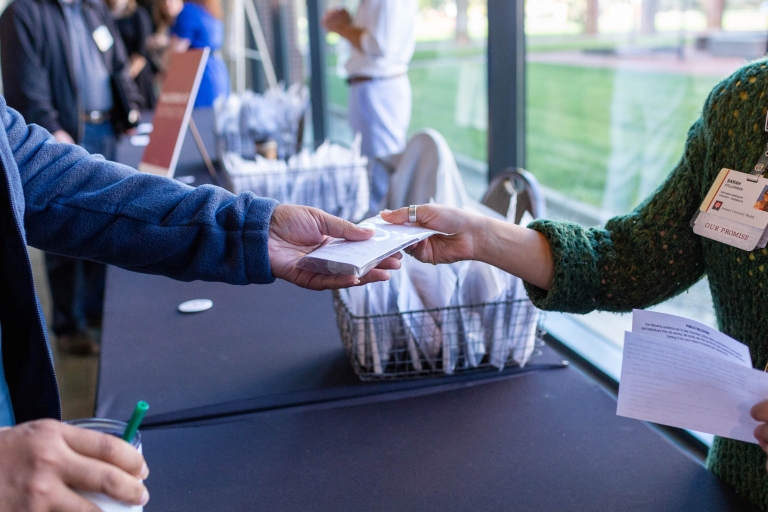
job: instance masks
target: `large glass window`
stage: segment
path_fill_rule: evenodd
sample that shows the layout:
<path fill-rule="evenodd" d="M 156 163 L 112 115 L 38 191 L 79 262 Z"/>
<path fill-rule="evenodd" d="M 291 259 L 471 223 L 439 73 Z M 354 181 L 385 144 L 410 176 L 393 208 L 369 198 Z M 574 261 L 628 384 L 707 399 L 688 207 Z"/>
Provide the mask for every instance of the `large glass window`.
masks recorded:
<path fill-rule="evenodd" d="M 527 166 L 545 187 L 550 216 L 596 226 L 614 215 L 629 212 L 658 187 L 681 158 L 688 128 L 700 114 L 706 96 L 716 83 L 749 60 L 765 54 L 768 17 L 764 3 L 746 0 L 725 3 L 721 0 L 535 0 L 526 4 L 527 68 Z M 716 325 L 706 278 L 685 293 L 655 308 Z M 631 315 L 595 313 L 569 318 L 620 350 L 624 331 L 631 329 Z M 553 324 L 561 323 L 553 330 L 568 331 L 562 317 L 554 316 Z"/>
<path fill-rule="evenodd" d="M 586 226 L 598 226 L 614 215 L 628 212 L 661 184 L 680 158 L 689 126 L 699 116 L 704 100 L 714 85 L 748 60 L 765 54 L 768 11 L 758 0 L 723 1 L 719 0 L 533 0 L 526 2 L 526 166 L 542 183 L 551 218 L 573 221 Z M 470 194 L 479 199 L 487 187 L 487 2 L 483 0 L 419 0 L 416 51 L 408 73 L 414 94 L 410 132 L 426 127 L 436 128 L 450 144 Z M 327 36 L 327 70 L 330 138 L 349 142 L 353 137 L 347 121 L 347 90 L 345 65 L 350 47 L 336 35 Z M 619 357 L 624 333 L 631 325 L 631 316 L 599 312 L 582 316 L 551 315 L 553 329 L 566 334 L 574 324 L 612 345 Z M 706 278 L 685 293 L 655 308 L 715 325 Z M 353 13 L 359 0 L 336 0 L 327 7 L 344 6 Z"/>

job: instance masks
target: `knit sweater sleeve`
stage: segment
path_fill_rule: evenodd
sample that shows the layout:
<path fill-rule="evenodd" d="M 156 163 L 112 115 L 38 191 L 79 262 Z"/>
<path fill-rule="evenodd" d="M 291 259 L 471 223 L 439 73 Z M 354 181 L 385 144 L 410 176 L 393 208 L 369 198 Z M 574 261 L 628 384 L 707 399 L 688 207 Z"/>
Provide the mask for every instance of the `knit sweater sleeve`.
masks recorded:
<path fill-rule="evenodd" d="M 707 131 L 701 118 L 690 129 L 684 154 L 674 170 L 659 189 L 630 214 L 613 218 L 601 229 L 587 229 L 572 223 L 538 220 L 529 226 L 545 235 L 550 244 L 555 266 L 554 280 L 548 292 L 526 283 L 528 294 L 536 306 L 542 309 L 586 314 L 592 310 L 623 311 L 647 307 L 679 294 L 701 278 L 705 269 L 700 238 L 694 234 L 689 223 L 701 201 L 699 177 L 706 154 Z"/>

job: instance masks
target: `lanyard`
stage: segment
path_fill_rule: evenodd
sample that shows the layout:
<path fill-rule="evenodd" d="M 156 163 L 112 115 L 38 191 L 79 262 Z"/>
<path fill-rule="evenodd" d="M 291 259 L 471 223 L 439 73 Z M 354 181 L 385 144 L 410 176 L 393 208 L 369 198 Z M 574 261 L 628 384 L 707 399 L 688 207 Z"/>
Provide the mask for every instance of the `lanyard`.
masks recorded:
<path fill-rule="evenodd" d="M 767 114 L 764 128 L 766 136 L 766 147 L 762 152 L 759 159 L 753 168 L 750 174 L 747 179 L 753 182 L 757 182 L 760 177 L 762 177 L 768 168 L 768 116 Z"/>

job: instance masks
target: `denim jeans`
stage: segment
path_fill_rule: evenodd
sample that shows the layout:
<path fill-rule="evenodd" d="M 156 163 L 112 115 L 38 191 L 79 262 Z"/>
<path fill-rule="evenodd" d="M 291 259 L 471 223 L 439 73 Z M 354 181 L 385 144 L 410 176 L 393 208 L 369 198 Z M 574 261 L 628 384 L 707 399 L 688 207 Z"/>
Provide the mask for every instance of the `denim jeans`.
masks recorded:
<path fill-rule="evenodd" d="M 100 322 L 102 314 L 106 268 L 104 264 L 46 253 L 46 265 L 53 306 L 52 330 L 57 335 L 70 334 L 86 330 L 88 325 Z M 99 124 L 86 124 L 82 145 L 90 154 L 101 154 L 108 160 L 114 160 L 116 155 L 117 139 L 109 122 Z"/>

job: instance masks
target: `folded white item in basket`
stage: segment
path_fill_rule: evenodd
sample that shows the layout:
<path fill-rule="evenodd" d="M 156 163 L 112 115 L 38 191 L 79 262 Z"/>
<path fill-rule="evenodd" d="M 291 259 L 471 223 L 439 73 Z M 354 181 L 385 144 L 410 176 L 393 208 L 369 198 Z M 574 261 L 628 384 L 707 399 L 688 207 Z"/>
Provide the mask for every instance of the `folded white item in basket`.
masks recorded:
<path fill-rule="evenodd" d="M 360 226 L 375 230 L 374 236 L 370 239 L 362 241 L 349 241 L 341 239 L 334 239 L 306 256 L 299 261 L 297 266 L 302 269 L 317 273 L 351 275 L 361 277 L 376 266 L 379 262 L 401 250 L 439 232 L 414 225 L 398 225 L 387 223 L 379 215 L 359 223 Z"/>
<path fill-rule="evenodd" d="M 528 299 L 522 280 L 510 274 L 505 274 L 505 296 L 494 312 L 494 334 L 490 349 L 490 363 L 502 370 L 509 359 L 523 367 L 533 353 L 535 346 L 535 336 L 540 312 Z M 521 220 L 520 225 L 527 226 L 534 218 L 526 211 Z"/>
<path fill-rule="evenodd" d="M 255 152 L 255 142 L 271 138 L 283 144 L 294 145 L 298 133 L 299 123 L 305 112 L 309 101 L 308 91 L 305 85 L 297 83 L 286 89 L 279 87 L 271 88 L 262 95 L 247 91 L 240 94 L 231 94 L 225 99 L 218 99 L 214 105 L 216 132 L 224 151 L 236 153 L 243 156 L 252 157 Z"/>
<path fill-rule="evenodd" d="M 390 281 L 371 283 L 367 286 L 356 287 L 340 290 L 340 296 L 351 314 L 357 318 L 352 321 L 359 325 L 356 329 L 352 329 L 351 349 L 358 364 L 367 371 L 371 370 L 377 374 L 382 374 L 391 357 L 395 337 L 399 335 L 397 317 L 393 315 L 391 319 L 386 317 L 382 320 L 381 316 L 397 312 L 397 290 L 393 289 Z"/>
<path fill-rule="evenodd" d="M 366 330 L 368 334 L 368 348 L 372 356 L 374 373 L 382 374 L 390 358 L 393 346 L 392 323 L 388 317 L 381 318 L 381 315 L 385 315 L 391 312 L 397 312 L 396 301 L 392 309 L 391 294 L 391 284 L 387 281 L 373 283 L 365 287 L 368 293 L 367 300 L 367 320 Z"/>
<path fill-rule="evenodd" d="M 456 305 L 457 276 L 450 265 L 433 265 L 421 262 L 407 255 L 403 259 L 404 265 L 402 271 L 407 273 L 426 310 L 435 310 L 428 313 L 434 320 L 436 327 L 437 350 L 441 349 L 439 340 L 442 340 L 442 353 L 443 369 L 445 373 L 450 374 L 454 372 L 459 356 L 459 330 L 455 310 L 446 309 Z"/>
<path fill-rule="evenodd" d="M 404 258 L 402 268 L 393 274 L 398 274 L 399 285 L 398 289 L 397 304 L 405 329 L 406 346 L 414 369 L 423 370 L 422 359 L 426 360 L 430 367 L 434 368 L 441 350 L 442 342 L 437 324 L 432 316 L 423 312 L 426 307 L 413 284 L 406 269 L 409 263 L 416 260 Z"/>
<path fill-rule="evenodd" d="M 260 196 L 273 198 L 281 202 L 311 206 L 348 220 L 359 221 L 368 212 L 369 204 L 367 158 L 360 154 L 359 136 L 349 148 L 326 142 L 313 152 L 306 149 L 286 160 L 270 160 L 257 155 L 251 159 L 243 158 L 239 153 L 225 152 L 221 155 L 221 160 L 229 175 L 235 192 L 251 191 Z"/>
<path fill-rule="evenodd" d="M 354 317 L 363 318 L 366 314 L 366 297 L 368 293 L 367 287 L 353 287 L 340 290 L 340 295 L 350 312 Z M 364 327 L 350 330 L 354 335 L 352 341 L 352 349 L 359 365 L 365 368 L 367 367 L 365 354 L 366 348 L 365 331 Z M 353 321 L 358 323 L 358 320 Z"/>
<path fill-rule="evenodd" d="M 507 274 L 495 267 L 478 261 L 470 261 L 454 264 L 457 269 L 459 287 L 458 300 L 459 306 L 467 306 L 489 304 L 505 299 L 504 293 Z M 462 330 L 464 337 L 465 354 L 466 362 L 470 367 L 478 367 L 486 353 L 486 330 L 492 331 L 494 327 L 493 316 L 491 315 L 490 322 L 484 322 L 485 310 L 494 306 L 487 306 L 472 309 L 465 307 L 461 309 Z"/>

